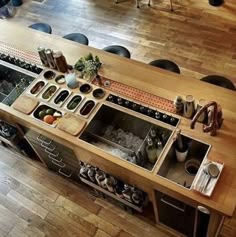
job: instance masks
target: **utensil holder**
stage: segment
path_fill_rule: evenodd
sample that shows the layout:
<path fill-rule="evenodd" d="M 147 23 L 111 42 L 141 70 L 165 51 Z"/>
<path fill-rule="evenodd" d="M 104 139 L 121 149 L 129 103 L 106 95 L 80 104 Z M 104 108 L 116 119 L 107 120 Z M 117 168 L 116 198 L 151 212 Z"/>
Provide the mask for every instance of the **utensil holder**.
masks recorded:
<path fill-rule="evenodd" d="M 185 161 L 188 154 L 189 148 L 190 147 L 186 146 L 186 150 L 184 151 L 179 151 L 176 147 L 175 149 L 176 157 L 179 162 L 184 162 Z"/>

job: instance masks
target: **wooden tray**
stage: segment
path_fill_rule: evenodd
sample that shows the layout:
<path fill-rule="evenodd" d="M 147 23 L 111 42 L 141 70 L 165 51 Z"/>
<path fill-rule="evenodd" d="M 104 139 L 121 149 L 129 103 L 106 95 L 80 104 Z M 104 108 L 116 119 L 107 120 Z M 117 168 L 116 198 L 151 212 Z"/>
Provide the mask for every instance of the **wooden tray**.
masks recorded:
<path fill-rule="evenodd" d="M 30 114 L 36 107 L 39 103 L 37 99 L 24 95 L 22 96 L 21 96 L 13 103 L 12 107 L 17 110 L 25 114 Z"/>
<path fill-rule="evenodd" d="M 74 136 L 77 136 L 79 134 L 86 124 L 86 121 L 85 121 L 81 119 L 78 116 L 68 113 L 60 119 L 58 123 L 57 128 L 70 134 Z"/>

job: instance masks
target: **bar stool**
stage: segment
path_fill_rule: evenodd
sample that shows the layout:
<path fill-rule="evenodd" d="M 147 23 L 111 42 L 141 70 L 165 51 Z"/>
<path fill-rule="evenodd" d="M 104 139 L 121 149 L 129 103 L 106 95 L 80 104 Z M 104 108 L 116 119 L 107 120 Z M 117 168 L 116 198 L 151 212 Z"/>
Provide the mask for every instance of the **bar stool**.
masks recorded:
<path fill-rule="evenodd" d="M 29 28 L 37 30 L 43 32 L 50 34 L 52 33 L 52 29 L 50 25 L 46 23 L 37 23 L 30 25 Z"/>
<path fill-rule="evenodd" d="M 149 66 L 150 65 L 160 68 L 173 72 L 180 74 L 180 70 L 177 64 L 169 60 L 163 59 L 160 59 L 156 60 L 149 62 Z"/>
<path fill-rule="evenodd" d="M 16 7 L 21 6 L 23 2 L 21 1 L 23 0 L 11 0 L 14 7 Z"/>
<path fill-rule="evenodd" d="M 209 4 L 213 6 L 218 6 L 222 5 L 224 1 L 222 0 L 209 0 Z"/>
<path fill-rule="evenodd" d="M 84 34 L 78 33 L 70 33 L 72 34 L 68 34 L 64 36 L 63 37 L 63 38 L 79 43 L 84 45 L 88 45 L 89 44 L 89 40 L 88 39 Z"/>
<path fill-rule="evenodd" d="M 236 88 L 232 81 L 227 78 L 223 77 L 224 76 L 214 75 L 210 75 L 206 76 L 200 79 L 202 81 L 215 85 L 228 89 L 232 90 L 236 90 Z"/>
<path fill-rule="evenodd" d="M 108 46 L 102 49 L 103 50 L 110 53 L 118 55 L 123 57 L 130 58 L 131 56 L 131 55 L 129 51 L 129 50 L 122 46 L 118 45 L 110 45 L 112 46 Z"/>

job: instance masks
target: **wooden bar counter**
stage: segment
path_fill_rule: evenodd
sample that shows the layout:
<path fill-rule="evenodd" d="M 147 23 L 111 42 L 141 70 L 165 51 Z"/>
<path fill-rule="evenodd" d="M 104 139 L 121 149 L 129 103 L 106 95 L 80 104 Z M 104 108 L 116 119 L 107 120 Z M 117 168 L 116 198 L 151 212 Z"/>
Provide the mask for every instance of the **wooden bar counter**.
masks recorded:
<path fill-rule="evenodd" d="M 224 163 L 224 167 L 216 186 L 211 197 L 206 197 L 192 190 L 186 189 L 156 174 L 160 166 L 158 161 L 152 171 L 148 171 L 124 160 L 115 158 L 111 155 L 80 139 L 56 128 L 51 127 L 43 123 L 39 123 L 35 119 L 1 103 L 0 104 L 0 112 L 1 118 L 34 130 L 60 143 L 73 149 L 78 159 L 96 166 L 122 180 L 136 186 L 148 193 L 149 199 L 152 202 L 157 224 L 159 224 L 155 191 L 160 191 L 185 203 L 194 207 L 201 206 L 208 208 L 211 214 L 208 231 L 208 236 L 213 236 L 217 235 L 222 223 L 222 216 L 232 216 L 235 208 L 236 186 L 236 107 L 235 103 L 236 99 L 236 92 L 222 88 L 191 78 L 189 78 L 147 65 L 143 63 L 111 54 L 94 48 L 69 41 L 55 35 L 50 35 L 26 28 L 1 20 L 0 23 L 0 44 L 6 44 L 14 46 L 19 50 L 32 53 L 37 54 L 37 47 L 42 46 L 46 48 L 57 49 L 61 50 L 65 56 L 69 64 L 74 65 L 77 60 L 90 52 L 94 55 L 98 55 L 103 65 L 99 73 L 101 76 L 162 98 L 173 101 L 177 95 L 183 96 L 192 95 L 196 100 L 203 99 L 207 101 L 215 101 L 221 105 L 223 112 L 224 121 L 221 129 L 217 130 L 217 136 L 214 137 L 202 132 L 202 124 L 197 123 L 194 130 L 190 129 L 190 120 L 176 115 L 181 120 L 178 126 L 181 130 L 183 134 L 211 145 L 207 159 Z M 104 100 L 96 108 L 91 116 L 87 120 L 88 124 L 99 109 L 102 103 L 108 103 Z M 153 123 L 154 119 L 150 119 L 143 115 L 135 113 L 133 114 L 146 121 Z M 161 156 L 160 161 L 164 159 L 165 152 Z M 114 108 L 119 107 L 114 104 Z M 128 113 L 125 109 L 120 109 Z"/>

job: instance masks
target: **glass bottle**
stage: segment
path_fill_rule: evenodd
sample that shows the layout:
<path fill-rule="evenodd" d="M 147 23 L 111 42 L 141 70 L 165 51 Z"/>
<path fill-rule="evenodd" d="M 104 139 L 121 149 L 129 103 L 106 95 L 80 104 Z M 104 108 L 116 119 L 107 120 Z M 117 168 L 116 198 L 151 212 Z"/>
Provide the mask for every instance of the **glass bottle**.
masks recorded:
<path fill-rule="evenodd" d="M 150 138 L 151 138 L 155 146 L 157 146 L 157 144 L 160 140 L 155 129 L 153 128 L 151 129 L 149 135 L 150 133 Z"/>
<path fill-rule="evenodd" d="M 115 190 L 114 189 L 117 182 L 117 181 L 113 176 L 109 176 L 109 174 L 106 179 L 105 185 L 106 183 L 106 187 L 110 192 L 114 192 Z"/>
<path fill-rule="evenodd" d="M 124 196 L 124 197 L 127 201 L 132 202 L 131 195 L 132 197 L 132 192 L 131 188 L 132 188 L 130 185 L 126 184 L 124 186 L 124 190 L 122 192 Z"/>
<path fill-rule="evenodd" d="M 131 197 L 133 203 L 139 206 L 141 206 L 143 204 L 144 200 L 144 196 L 142 191 L 136 188 L 135 188 L 131 191 L 133 191 Z"/>
<path fill-rule="evenodd" d="M 157 149 L 156 154 L 157 160 L 159 156 L 162 151 L 163 147 L 162 142 L 159 140 L 157 143 Z"/>
<path fill-rule="evenodd" d="M 115 190 L 113 191 L 115 191 L 115 195 L 118 197 L 123 199 L 124 197 L 123 193 L 124 187 L 124 183 L 122 181 L 118 180 L 117 181 L 117 182 L 115 186 Z"/>
<path fill-rule="evenodd" d="M 157 153 L 157 149 L 154 143 L 151 138 L 148 138 L 146 148 L 145 147 L 147 155 L 147 156 L 150 163 L 154 164 L 156 162 L 157 158 L 156 153 Z"/>
<path fill-rule="evenodd" d="M 105 179 L 105 173 L 102 171 L 98 169 L 96 169 L 96 171 L 95 178 L 98 184 L 98 185 L 102 187 L 102 184 Z"/>
<path fill-rule="evenodd" d="M 95 174 L 96 174 L 95 170 L 96 169 L 92 166 L 88 168 L 88 173 L 87 173 L 90 180 L 94 183 L 96 183 Z"/>
<path fill-rule="evenodd" d="M 88 174 L 88 167 L 86 165 L 82 164 L 81 163 L 80 172 L 80 176 L 84 177 L 82 178 L 88 179 L 87 172 Z"/>
<path fill-rule="evenodd" d="M 63 73 L 67 72 L 68 70 L 68 66 L 65 58 L 61 51 L 54 51 L 53 54 L 54 59 L 56 64 L 56 66 L 58 70 L 59 71 Z"/>

